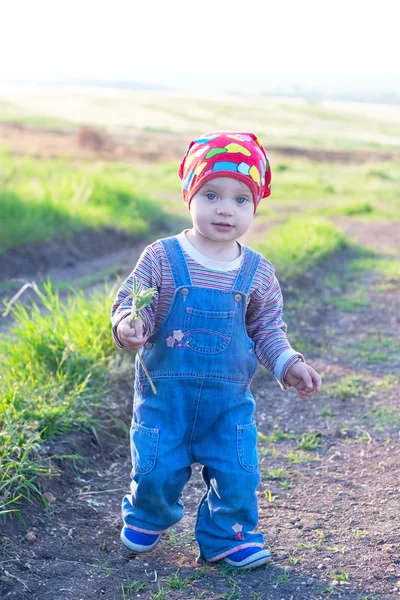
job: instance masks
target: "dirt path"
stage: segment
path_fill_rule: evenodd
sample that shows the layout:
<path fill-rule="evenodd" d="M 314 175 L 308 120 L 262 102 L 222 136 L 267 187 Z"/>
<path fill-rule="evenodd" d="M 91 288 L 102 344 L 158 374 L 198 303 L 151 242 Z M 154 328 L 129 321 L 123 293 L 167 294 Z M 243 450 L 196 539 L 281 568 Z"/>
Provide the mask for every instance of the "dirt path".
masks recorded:
<path fill-rule="evenodd" d="M 90 460 L 75 462 L 71 470 L 65 467 L 61 478 L 47 481 L 43 486 L 55 495 L 57 502 L 48 508 L 28 506 L 24 512 L 26 526 L 14 520 L 3 527 L 0 597 L 36 600 L 113 600 L 139 597 L 146 600 L 179 599 L 307 600 L 327 598 L 354 600 L 386 600 L 400 598 L 400 565 L 398 552 L 400 540 L 400 445 L 398 408 L 400 367 L 399 362 L 399 288 L 394 285 L 379 287 L 380 276 L 366 271 L 345 281 L 346 270 L 353 256 L 346 250 L 301 279 L 300 284 L 284 288 L 290 332 L 295 346 L 302 345 L 309 361 L 324 374 L 324 391 L 304 404 L 290 391 L 283 394 L 269 375 L 260 369 L 254 380 L 253 391 L 257 401 L 257 422 L 260 433 L 260 459 L 263 478 L 260 488 L 260 526 L 272 551 L 273 563 L 249 573 L 234 574 L 220 567 L 196 565 L 197 551 L 193 536 L 195 509 L 203 490 L 197 464 L 184 495 L 186 514 L 182 522 L 164 536 L 160 545 L 150 554 L 133 558 L 119 543 L 121 497 L 128 488 L 130 467 L 128 439 L 100 437 L 100 444 L 95 435 L 77 436 L 53 442 L 47 453 L 79 453 Z M 339 308 L 348 296 L 362 287 L 369 301 L 349 312 Z M 369 224 L 346 220 L 347 232 L 375 243 Z M 121 415 L 129 422 L 131 383 L 121 386 Z M 38 540 L 30 544 L 25 538 L 27 529 L 35 532 Z"/>

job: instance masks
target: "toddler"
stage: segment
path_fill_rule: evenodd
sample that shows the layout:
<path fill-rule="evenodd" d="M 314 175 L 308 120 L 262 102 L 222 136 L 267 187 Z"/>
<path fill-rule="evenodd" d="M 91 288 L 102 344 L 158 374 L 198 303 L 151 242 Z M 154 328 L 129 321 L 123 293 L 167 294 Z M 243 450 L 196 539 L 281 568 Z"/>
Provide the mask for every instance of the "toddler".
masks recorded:
<path fill-rule="evenodd" d="M 283 389 L 293 386 L 303 400 L 321 388 L 321 378 L 289 344 L 282 315 L 282 295 L 273 267 L 267 259 L 237 240 L 249 229 L 260 201 L 271 194 L 271 170 L 264 148 L 254 134 L 220 131 L 207 134 L 191 142 L 179 168 L 184 200 L 191 214 L 192 228 L 172 237 L 155 241 L 145 249 L 132 273 L 120 288 L 112 308 L 113 336 L 117 347 L 138 350 L 143 347 L 142 357 L 157 391 L 155 395 L 137 358 L 131 431 L 132 479 L 130 493 L 122 501 L 123 525 L 121 536 L 123 546 L 136 553 L 148 552 L 155 547 L 164 531 L 179 521 L 183 515 L 182 491 L 191 476 L 191 464 L 201 463 L 206 490 L 198 506 L 195 534 L 201 558 L 212 562 L 221 560 L 236 569 L 248 569 L 264 564 L 270 559 L 262 534 L 256 530 L 258 519 L 257 487 L 260 481 L 257 451 L 257 432 L 254 418 L 255 402 L 249 386 L 259 362 L 273 374 Z M 155 291 L 151 304 L 143 309 L 143 320 L 138 317 L 130 327 L 131 301 L 128 297 L 134 276 Z"/>

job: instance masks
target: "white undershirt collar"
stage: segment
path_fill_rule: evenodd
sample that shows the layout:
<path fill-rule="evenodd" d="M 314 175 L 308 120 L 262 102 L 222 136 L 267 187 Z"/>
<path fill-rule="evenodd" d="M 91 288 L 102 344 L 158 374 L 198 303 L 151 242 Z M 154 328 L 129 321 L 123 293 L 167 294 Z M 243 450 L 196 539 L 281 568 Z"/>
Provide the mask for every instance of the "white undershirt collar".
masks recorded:
<path fill-rule="evenodd" d="M 243 252 L 243 246 L 238 242 L 240 249 L 240 256 L 232 261 L 218 261 L 210 258 L 201 253 L 191 244 L 186 235 L 187 230 L 185 230 L 176 236 L 176 237 L 182 248 L 195 262 L 211 270 L 226 272 L 236 270 L 240 268 L 242 262 Z"/>

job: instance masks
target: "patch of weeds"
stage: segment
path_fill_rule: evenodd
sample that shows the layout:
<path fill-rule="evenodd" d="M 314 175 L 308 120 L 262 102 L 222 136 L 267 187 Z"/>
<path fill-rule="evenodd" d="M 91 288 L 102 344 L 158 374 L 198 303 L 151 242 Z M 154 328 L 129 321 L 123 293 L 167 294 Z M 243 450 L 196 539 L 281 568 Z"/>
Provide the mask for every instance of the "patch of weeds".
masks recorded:
<path fill-rule="evenodd" d="M 286 584 L 290 582 L 290 573 L 288 572 L 286 572 L 279 576 L 275 582 L 275 584 Z"/>
<path fill-rule="evenodd" d="M 400 415 L 399 410 L 391 407 L 376 407 L 371 409 L 365 413 L 364 418 L 370 418 L 374 420 L 377 427 L 381 427 L 383 428 L 400 423 Z"/>
<path fill-rule="evenodd" d="M 157 593 L 152 595 L 152 600 L 167 600 L 167 594 L 163 587 L 160 587 L 160 584 L 158 584 L 158 591 Z"/>
<path fill-rule="evenodd" d="M 283 172 L 289 170 L 290 166 L 284 163 L 277 163 L 279 164 L 275 165 L 274 170 L 277 172 Z"/>
<path fill-rule="evenodd" d="M 359 353 L 361 357 L 365 362 L 370 363 L 382 362 L 395 360 L 397 355 L 400 353 L 400 341 L 394 337 L 390 337 L 379 332 L 375 332 L 356 344 L 355 348 Z"/>
<path fill-rule="evenodd" d="M 319 591 L 320 591 L 320 593 L 327 595 L 331 594 L 335 592 L 335 588 L 330 586 L 326 586 L 328 585 L 321 587 Z"/>
<path fill-rule="evenodd" d="M 398 378 L 394 375 L 390 374 L 377 381 L 375 385 L 378 391 L 386 391 L 398 383 Z"/>
<path fill-rule="evenodd" d="M 313 549 L 317 546 L 315 545 L 317 544 L 309 542 L 307 543 L 299 543 L 298 548 L 298 550 L 307 549 Z"/>
<path fill-rule="evenodd" d="M 276 498 L 277 497 L 273 495 L 271 490 L 270 489 L 266 489 L 265 491 L 264 489 L 263 495 L 268 501 L 270 503 L 274 502 L 274 501 Z"/>
<path fill-rule="evenodd" d="M 181 578 L 178 573 L 176 573 L 171 576 L 165 578 L 164 582 L 169 586 L 171 590 L 177 590 L 186 589 L 189 585 L 191 581 L 191 578 Z"/>
<path fill-rule="evenodd" d="M 289 489 L 293 487 L 294 486 L 287 481 L 288 480 L 284 480 L 282 481 L 278 481 L 279 486 L 285 489 Z"/>
<path fill-rule="evenodd" d="M 277 458 L 279 455 L 280 454 L 278 450 L 275 446 L 270 446 L 268 447 L 259 449 L 259 455 L 262 456 L 270 456 L 274 458 Z"/>
<path fill-rule="evenodd" d="M 372 177 L 385 181 L 390 181 L 394 178 L 382 169 L 376 169 L 372 168 L 367 171 L 366 175 L 370 177 Z"/>
<path fill-rule="evenodd" d="M 371 394 L 371 389 L 362 376 L 355 376 L 351 375 L 342 377 L 338 383 L 334 383 L 326 384 L 325 388 L 325 392 L 329 394 L 333 398 L 343 400 L 347 400 L 359 396 L 369 397 Z"/>
<path fill-rule="evenodd" d="M 355 202 L 355 203 L 347 205 L 342 206 L 341 209 L 342 214 L 349 216 L 363 215 L 373 213 L 376 209 L 368 202 Z"/>
<path fill-rule="evenodd" d="M 320 459 L 319 455 L 317 458 L 316 456 L 307 454 L 303 452 L 291 452 L 286 455 L 286 457 L 291 463 L 296 464 L 300 464 L 304 462 L 319 460 Z"/>
<path fill-rule="evenodd" d="M 309 432 L 311 433 L 304 434 L 301 439 L 297 444 L 296 448 L 300 450 L 314 450 L 321 447 L 321 437 L 319 433 L 315 432 Z"/>
<path fill-rule="evenodd" d="M 286 478 L 286 472 L 284 468 L 279 468 L 275 469 L 270 469 L 272 470 L 266 469 L 262 470 L 262 475 L 268 479 L 273 480 L 282 480 Z"/>
<path fill-rule="evenodd" d="M 339 275 L 335 273 L 329 273 L 329 274 L 325 276 L 323 282 L 325 287 L 332 289 L 336 288 L 340 288 L 343 282 Z"/>
<path fill-rule="evenodd" d="M 329 407 L 323 407 L 319 412 L 321 416 L 329 418 L 332 418 L 340 414 L 334 411 Z"/>
<path fill-rule="evenodd" d="M 266 443 L 268 440 L 267 436 L 260 432 L 258 432 L 258 442 L 262 443 Z"/>
<path fill-rule="evenodd" d="M 358 272 L 367 271 L 373 271 L 384 276 L 386 280 L 393 282 L 400 282 L 400 263 L 397 259 L 384 258 L 380 255 L 376 254 L 359 258 L 352 260 L 348 266 L 350 273 L 354 275 Z"/>
<path fill-rule="evenodd" d="M 273 429 L 273 430 L 270 435 L 266 437 L 266 441 L 269 442 L 274 443 L 287 439 L 293 439 L 296 437 L 294 434 L 290 434 L 283 432 L 283 430 L 279 427 L 278 427 Z"/>
<path fill-rule="evenodd" d="M 137 593 L 146 588 L 146 583 L 143 582 L 133 581 L 128 578 L 125 582 L 121 583 L 121 587 L 122 599 L 125 600 L 129 594 L 130 595 Z"/>
<path fill-rule="evenodd" d="M 93 574 L 99 576 L 110 577 L 114 569 L 113 568 L 109 566 L 109 560 L 107 560 L 102 563 L 96 564 L 97 565 L 92 565 L 92 570 Z"/>
<path fill-rule="evenodd" d="M 176 539 L 176 530 L 172 529 L 171 528 L 168 532 L 168 542 L 173 545 L 177 544 L 178 543 Z"/>
<path fill-rule="evenodd" d="M 346 572 L 342 569 L 341 570 L 330 575 L 330 578 L 336 581 L 341 582 L 341 581 L 345 582 L 350 583 L 350 578 Z"/>
<path fill-rule="evenodd" d="M 347 552 L 348 548 L 345 546 L 344 546 L 341 548 L 335 546 L 333 547 L 328 547 L 327 550 L 333 553 L 340 553 L 344 554 Z"/>
<path fill-rule="evenodd" d="M 240 590 L 237 585 L 237 584 L 234 580 L 230 579 L 229 579 L 228 583 L 231 587 L 231 591 L 224 594 L 222 597 L 225 600 L 238 600 L 240 597 Z"/>
<path fill-rule="evenodd" d="M 368 536 L 368 532 L 367 532 L 363 530 L 354 530 L 353 533 L 356 540 L 363 539 Z"/>
<path fill-rule="evenodd" d="M 334 296 L 330 298 L 329 303 L 337 308 L 343 312 L 354 312 L 358 309 L 369 305 L 370 301 L 366 293 L 366 289 L 360 287 L 359 289 L 351 293 L 346 295 Z"/>
<path fill-rule="evenodd" d="M 302 563 L 303 557 L 301 556 L 297 556 L 289 555 L 288 559 L 290 565 L 295 566 Z"/>

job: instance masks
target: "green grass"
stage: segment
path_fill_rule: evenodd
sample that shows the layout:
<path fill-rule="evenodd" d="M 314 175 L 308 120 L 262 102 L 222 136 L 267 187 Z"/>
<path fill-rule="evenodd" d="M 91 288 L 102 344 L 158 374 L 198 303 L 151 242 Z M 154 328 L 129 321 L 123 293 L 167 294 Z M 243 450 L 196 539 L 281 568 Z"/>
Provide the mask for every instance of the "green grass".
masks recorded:
<path fill-rule="evenodd" d="M 387 334 L 382 334 L 380 331 L 369 335 L 355 345 L 355 348 L 362 359 L 367 363 L 372 364 L 387 361 L 396 361 L 400 351 L 400 340 L 395 336 L 391 337 Z"/>
<path fill-rule="evenodd" d="M 324 392 L 328 394 L 333 398 L 343 400 L 348 400 L 362 396 L 365 397 L 370 397 L 372 390 L 371 385 L 365 381 L 365 377 L 358 375 L 351 375 L 347 376 L 344 376 L 338 379 L 337 382 L 331 383 L 326 383 Z"/>
<path fill-rule="evenodd" d="M 370 164 L 359 165 L 349 164 L 325 164 L 291 159 L 284 163 L 272 164 L 273 178 L 272 196 L 265 202 L 277 213 L 305 214 L 312 216 L 337 217 L 341 215 L 365 220 L 378 219 L 400 219 L 399 180 L 399 162 L 380 163 L 380 172 L 385 174 L 385 177 L 377 177 L 371 174 Z"/>
<path fill-rule="evenodd" d="M 265 256 L 274 266 L 280 279 L 286 281 L 302 274 L 330 254 L 344 247 L 346 243 L 346 238 L 342 232 L 329 222 L 318 218 L 293 218 L 283 224 L 274 228 L 266 237 L 265 241 L 256 244 L 255 249 Z"/>
<path fill-rule="evenodd" d="M 314 432 L 310 432 L 303 435 L 299 441 L 296 446 L 297 449 L 305 451 L 318 449 L 321 445 L 321 437 L 318 433 Z"/>
<path fill-rule="evenodd" d="M 14 307 L 15 326 L 0 342 L 1 373 L 0 386 L 0 507 L 18 494 L 29 499 L 36 491 L 35 482 L 38 475 L 47 472 L 40 457 L 40 442 L 55 435 L 65 434 L 72 430 L 85 429 L 96 423 L 93 413 L 104 404 L 110 379 L 110 362 L 114 347 L 110 334 L 109 315 L 111 298 L 107 292 L 96 293 L 88 301 L 83 295 L 77 294 L 69 297 L 64 304 L 47 284 L 45 291 L 40 292 L 45 311 L 36 305 L 30 311 L 21 305 Z"/>
<path fill-rule="evenodd" d="M 331 296 L 328 303 L 335 307 L 344 312 L 355 312 L 357 309 L 366 307 L 370 304 L 370 300 L 367 294 L 366 288 L 361 286 L 356 286 L 359 288 L 354 291 L 350 293 L 337 296 Z"/>
<path fill-rule="evenodd" d="M 166 222 L 169 217 L 164 212 L 165 201 L 161 202 L 153 197 L 160 185 L 160 177 L 171 168 L 165 165 L 157 170 L 133 168 L 124 165 L 93 163 L 76 165 L 60 159 L 43 161 L 12 156 L 3 150 L 0 154 L 1 173 L 0 178 L 0 208 L 2 217 L 0 221 L 0 253 L 25 243 L 49 240 L 55 236 L 63 236 L 88 229 L 99 230 L 108 227 L 131 233 L 137 239 L 143 239 L 152 229 Z M 169 178 L 164 177 L 164 186 Z M 154 195 L 150 197 L 149 189 Z"/>

